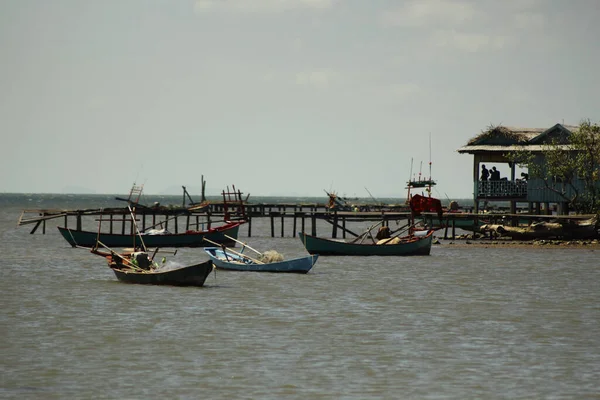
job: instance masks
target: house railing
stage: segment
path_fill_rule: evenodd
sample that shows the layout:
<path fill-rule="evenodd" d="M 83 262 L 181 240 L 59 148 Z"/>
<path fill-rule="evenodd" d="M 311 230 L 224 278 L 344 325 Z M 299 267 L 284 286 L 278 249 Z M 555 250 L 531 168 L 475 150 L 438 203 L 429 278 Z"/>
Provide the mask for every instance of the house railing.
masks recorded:
<path fill-rule="evenodd" d="M 519 180 L 514 181 L 504 180 L 497 181 L 480 181 L 476 182 L 476 192 L 478 198 L 521 198 L 525 199 L 527 196 L 527 181 Z"/>

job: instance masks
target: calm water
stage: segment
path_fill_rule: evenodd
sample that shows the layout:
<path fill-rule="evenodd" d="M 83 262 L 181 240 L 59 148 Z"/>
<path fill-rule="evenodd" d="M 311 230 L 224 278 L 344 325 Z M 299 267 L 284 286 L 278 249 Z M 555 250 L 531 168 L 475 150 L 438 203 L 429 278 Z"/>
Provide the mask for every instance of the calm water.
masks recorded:
<path fill-rule="evenodd" d="M 83 250 L 70 248 L 50 222 L 47 234 L 28 235 L 32 226 L 15 227 L 21 209 L 49 207 L 74 208 L 104 206 L 110 197 L 0 195 L 0 242 L 3 258 L 1 286 L 2 296 L 0 378 L 0 398 L 39 399 L 89 398 L 329 399 L 447 399 L 543 398 L 562 399 L 598 398 L 600 394 L 600 260 L 598 252 L 584 249 L 559 249 L 459 248 L 444 244 L 434 247 L 430 257 L 321 257 L 309 275 L 220 272 L 210 276 L 204 288 L 155 287 L 120 284 L 102 260 Z M 264 250 L 274 249 L 288 257 L 306 254 L 298 238 L 269 238 L 268 220 L 253 220 L 251 246 Z M 201 249 L 180 249 L 175 259 L 184 262 L 207 258 Z"/>

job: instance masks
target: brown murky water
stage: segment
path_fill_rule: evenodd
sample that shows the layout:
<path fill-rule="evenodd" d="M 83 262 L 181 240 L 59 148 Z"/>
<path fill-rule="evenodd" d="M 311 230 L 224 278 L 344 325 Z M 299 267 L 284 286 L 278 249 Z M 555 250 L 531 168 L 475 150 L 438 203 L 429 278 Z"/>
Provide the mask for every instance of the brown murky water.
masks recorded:
<path fill-rule="evenodd" d="M 447 245 L 435 246 L 430 257 L 321 257 L 309 275 L 220 272 L 210 276 L 204 288 L 151 287 L 119 283 L 103 261 L 82 250 L 70 248 L 56 231 L 31 236 L 27 227 L 15 228 L 20 210 L 34 205 L 6 200 L 0 213 L 2 268 L 1 359 L 0 398 L 190 398 L 322 399 L 437 398 L 591 398 L 600 394 L 600 258 L 597 249 L 460 248 Z M 275 249 L 290 258 L 305 253 L 298 238 L 270 238 L 268 225 L 254 220 L 251 245 L 262 250 Z M 182 249 L 177 256 L 180 261 L 207 259 L 201 249 Z"/>

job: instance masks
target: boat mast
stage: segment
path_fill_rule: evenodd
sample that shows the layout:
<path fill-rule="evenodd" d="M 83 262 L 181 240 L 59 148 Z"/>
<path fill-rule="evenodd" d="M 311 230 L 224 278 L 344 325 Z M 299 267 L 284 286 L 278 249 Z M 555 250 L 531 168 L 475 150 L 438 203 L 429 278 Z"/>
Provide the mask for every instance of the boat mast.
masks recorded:
<path fill-rule="evenodd" d="M 407 190 L 408 188 L 406 203 L 408 204 L 410 201 L 411 181 L 412 179 L 413 159 L 411 156 L 411 158 L 411 163 L 410 170 L 409 179 L 407 183 Z"/>
<path fill-rule="evenodd" d="M 431 133 L 429 133 L 429 182 L 428 189 L 429 197 L 431 197 L 432 191 L 432 166 L 431 147 Z"/>

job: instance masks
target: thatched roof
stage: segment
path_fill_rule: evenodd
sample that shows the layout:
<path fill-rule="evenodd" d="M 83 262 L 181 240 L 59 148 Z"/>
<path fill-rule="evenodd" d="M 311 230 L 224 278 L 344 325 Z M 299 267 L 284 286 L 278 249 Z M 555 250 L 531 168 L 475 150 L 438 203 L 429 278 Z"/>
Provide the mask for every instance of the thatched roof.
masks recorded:
<path fill-rule="evenodd" d="M 460 153 L 497 152 L 510 152 L 519 150 L 542 151 L 542 146 L 549 138 L 575 131 L 580 127 L 571 125 L 557 124 L 549 128 L 527 128 L 499 126 L 491 126 L 472 139 L 464 146 L 456 150 Z"/>
<path fill-rule="evenodd" d="M 462 153 L 490 152 L 506 153 L 510 152 L 521 151 L 541 152 L 547 150 L 547 145 L 516 145 L 502 146 L 480 145 L 471 145 L 469 146 L 465 146 L 458 149 L 457 152 Z M 566 145 L 559 145 L 554 147 L 554 148 L 562 150 L 567 150 L 571 148 L 570 146 Z"/>
<path fill-rule="evenodd" d="M 536 137 L 545 131 L 547 128 L 531 128 L 509 127 L 500 125 L 493 127 L 493 126 L 482 132 L 474 138 L 470 139 L 467 145 L 476 145 L 486 141 L 487 140 L 496 138 L 500 138 L 511 144 L 523 144 Z"/>

